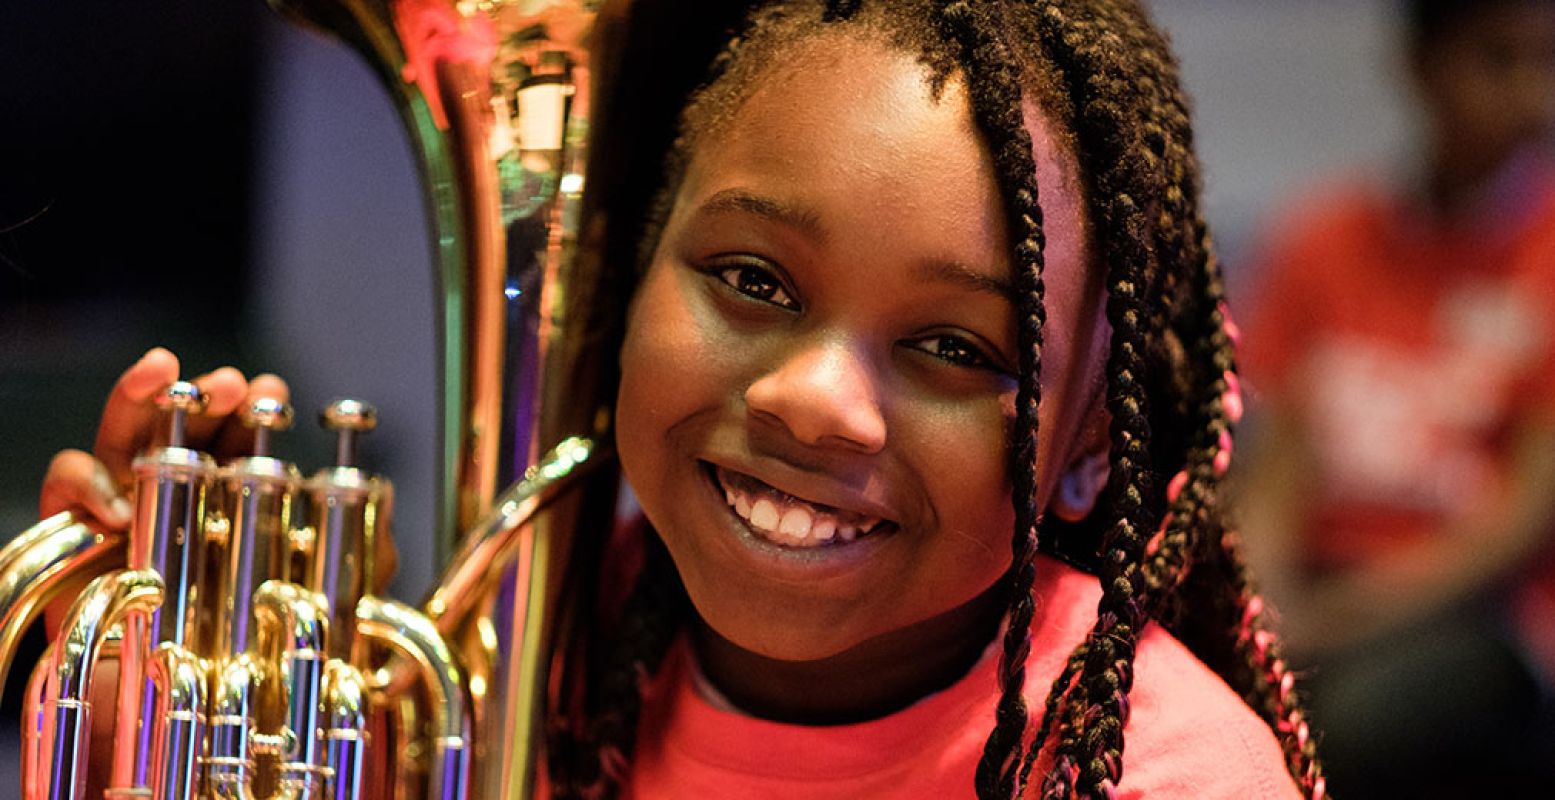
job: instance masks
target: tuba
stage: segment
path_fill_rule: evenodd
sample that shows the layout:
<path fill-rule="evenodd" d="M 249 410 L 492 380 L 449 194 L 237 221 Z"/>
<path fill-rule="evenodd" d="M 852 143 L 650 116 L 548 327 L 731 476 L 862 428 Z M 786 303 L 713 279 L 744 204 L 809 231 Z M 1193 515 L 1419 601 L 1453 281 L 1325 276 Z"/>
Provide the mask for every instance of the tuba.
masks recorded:
<path fill-rule="evenodd" d="M 577 608 L 604 538 L 614 517 L 619 480 L 610 463 L 609 423 L 623 299 L 601 288 L 612 283 L 609 265 L 631 263 L 633 234 L 673 130 L 673 116 L 642 109 L 674 109 L 739 4 L 729 4 L 687 27 L 683 15 L 703 4 L 574 0 L 270 0 L 279 12 L 336 36 L 366 58 L 388 90 L 411 140 L 422 178 L 440 290 L 440 461 L 435 538 L 442 578 L 418 608 L 378 595 L 393 494 L 391 483 L 356 466 L 357 443 L 375 427 L 376 413 L 364 401 L 338 400 L 320 415 L 338 443 L 335 462 L 310 476 L 270 454 L 270 442 L 292 424 L 292 409 L 266 400 L 241 411 L 256 435 L 253 452 L 227 464 L 183 445 L 184 424 L 205 402 L 193 384 L 175 383 L 160 396 L 166 441 L 136 459 L 133 521 L 128 531 L 99 531 L 67 512 L 40 522 L 0 550 L 0 681 L 10 669 L 18 642 L 52 602 L 76 599 L 25 687 L 21 795 L 28 800 L 238 798 L 526 798 L 535 790 L 552 663 L 587 621 Z M 670 48 L 669 68 L 649 74 L 625 68 L 628 60 L 649 61 L 670 30 L 699 46 Z M 609 117 L 639 119 L 630 129 L 617 121 L 605 153 L 590 154 L 589 129 Z"/>

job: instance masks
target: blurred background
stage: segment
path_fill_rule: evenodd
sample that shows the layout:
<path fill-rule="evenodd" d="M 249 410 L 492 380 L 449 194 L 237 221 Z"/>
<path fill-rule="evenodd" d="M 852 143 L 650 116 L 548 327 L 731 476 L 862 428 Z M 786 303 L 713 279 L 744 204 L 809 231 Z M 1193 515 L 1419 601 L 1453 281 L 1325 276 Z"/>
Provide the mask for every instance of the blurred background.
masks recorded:
<path fill-rule="evenodd" d="M 397 482 L 396 527 L 401 556 L 393 593 L 418 599 L 433 579 L 431 550 L 434 378 L 432 261 L 410 149 L 386 95 L 364 65 L 341 45 L 286 23 L 255 0 L 159 0 L 137 3 L 86 0 L 76 3 L 0 2 L 0 540 L 35 521 L 38 484 L 55 450 L 91 446 L 100 405 L 119 372 L 154 345 L 179 353 L 187 376 L 232 363 L 249 374 L 274 371 L 291 381 L 300 422 L 278 448 L 309 471 L 328 462 L 332 444 L 311 421 L 331 397 L 350 393 L 377 404 L 381 427 L 363 447 L 364 462 Z M 1286 269 L 1276 234 L 1311 221 L 1292 210 L 1336 183 L 1380 188 L 1425 185 L 1434 129 L 1415 88 L 1414 31 L 1401 0 L 1157 0 L 1150 5 L 1173 39 L 1195 104 L 1198 151 L 1204 163 L 1208 212 L 1238 307 L 1263 308 L 1275 270 Z M 1273 378 L 1251 385 L 1247 451 L 1268 481 L 1244 480 L 1253 503 L 1272 505 L 1267 493 L 1302 484 L 1317 468 L 1265 455 L 1289 448 L 1283 412 L 1259 414 L 1285 384 Z M 1270 561 L 1276 602 L 1300 607 L 1305 583 L 1324 579 L 1298 545 L 1260 547 L 1259 541 L 1300 542 L 1300 534 L 1260 536 L 1258 526 L 1291 529 L 1292 522 L 1249 515 L 1247 536 L 1258 560 Z M 1430 609 L 1434 613 L 1506 577 L 1489 569 Z M 1325 650 L 1319 638 L 1292 644 L 1315 657 Z M 16 747 L 0 744 L 0 759 L 14 763 Z M 1297 359 L 1294 342 L 1279 357 Z"/>

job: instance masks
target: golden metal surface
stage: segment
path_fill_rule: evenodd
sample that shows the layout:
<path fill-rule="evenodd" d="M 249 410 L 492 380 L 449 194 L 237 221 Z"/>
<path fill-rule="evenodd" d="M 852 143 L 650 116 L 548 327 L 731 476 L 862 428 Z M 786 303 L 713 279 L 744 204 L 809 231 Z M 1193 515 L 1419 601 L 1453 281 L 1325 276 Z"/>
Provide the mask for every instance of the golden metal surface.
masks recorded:
<path fill-rule="evenodd" d="M 555 623 L 579 515 L 610 516 L 615 478 L 607 472 L 584 493 L 570 490 L 608 458 L 608 398 L 596 395 L 611 354 L 563 311 L 582 296 L 576 289 L 590 66 L 586 49 L 597 3 L 579 0 L 270 0 L 276 8 L 334 33 L 366 56 L 399 108 L 421 167 L 441 289 L 441 482 L 437 490 L 437 561 L 447 566 L 423 613 L 374 593 L 387 577 L 377 560 L 390 532 L 391 484 L 355 468 L 355 437 L 377 422 L 370 405 L 341 400 L 323 416 L 340 435 L 337 463 L 304 482 L 294 467 L 270 456 L 271 437 L 291 424 L 292 410 L 270 399 L 242 411 L 257 436 L 253 454 L 223 466 L 184 445 L 185 419 L 205 402 L 192 384 L 175 384 L 158 402 L 170 414 L 167 445 L 136 458 L 135 511 L 129 532 L 95 532 L 67 514 L 45 520 L 0 551 L 0 679 L 20 637 L 50 601 L 96 577 L 27 687 L 24 715 L 23 798 L 318 798 L 528 798 L 533 790 Z M 91 737 L 94 698 L 99 725 L 113 740 Z"/>
<path fill-rule="evenodd" d="M 150 570 L 118 570 L 94 579 L 66 615 L 62 638 L 55 643 L 50 660 L 38 666 L 46 671 L 43 707 L 36 712 L 42 719 L 41 741 L 45 743 L 47 779 L 37 787 L 48 800 L 81 800 L 86 794 L 88 777 L 92 772 L 89 748 L 92 729 L 92 677 L 98 665 L 100 651 L 111 630 L 134 612 L 151 612 L 165 600 L 161 576 Z"/>
<path fill-rule="evenodd" d="M 45 608 L 66 589 L 123 562 L 125 538 L 122 533 L 102 533 L 77 520 L 68 512 L 62 512 L 34 525 L 0 550 L 0 685 L 4 684 L 22 634 L 35 622 Z"/>

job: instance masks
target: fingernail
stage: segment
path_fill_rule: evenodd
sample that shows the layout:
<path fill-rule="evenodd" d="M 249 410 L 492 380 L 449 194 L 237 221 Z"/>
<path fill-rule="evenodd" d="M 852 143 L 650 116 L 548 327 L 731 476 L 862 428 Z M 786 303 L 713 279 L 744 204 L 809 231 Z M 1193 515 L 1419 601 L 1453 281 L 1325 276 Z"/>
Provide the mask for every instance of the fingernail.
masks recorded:
<path fill-rule="evenodd" d="M 110 509 L 116 516 L 128 519 L 131 515 L 133 510 L 131 505 L 127 499 L 121 496 L 113 499 L 110 504 Z"/>
<path fill-rule="evenodd" d="M 110 500 L 119 497 L 119 493 L 110 474 L 99 464 L 93 472 L 92 478 L 93 488 L 105 499 Z"/>

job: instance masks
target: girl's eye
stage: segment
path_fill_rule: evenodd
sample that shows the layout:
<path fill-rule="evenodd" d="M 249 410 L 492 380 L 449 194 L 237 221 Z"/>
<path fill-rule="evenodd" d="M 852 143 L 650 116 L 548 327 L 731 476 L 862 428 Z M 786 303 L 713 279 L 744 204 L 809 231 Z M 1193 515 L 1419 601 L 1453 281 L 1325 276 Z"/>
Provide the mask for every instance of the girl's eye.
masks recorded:
<path fill-rule="evenodd" d="M 998 371 L 1002 371 L 1001 367 L 980 348 L 964 337 L 948 334 L 940 334 L 917 340 L 912 346 L 944 362 L 958 366 Z"/>
<path fill-rule="evenodd" d="M 720 280 L 736 291 L 750 298 L 791 310 L 798 310 L 798 305 L 784 286 L 780 278 L 770 269 L 752 263 L 743 263 L 715 268 L 715 273 Z"/>

